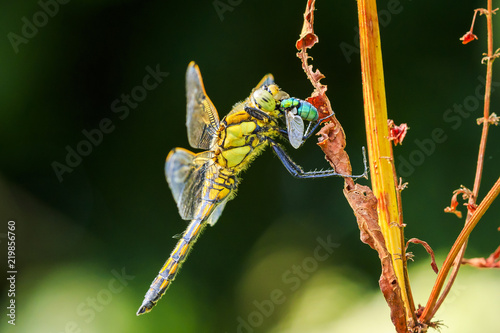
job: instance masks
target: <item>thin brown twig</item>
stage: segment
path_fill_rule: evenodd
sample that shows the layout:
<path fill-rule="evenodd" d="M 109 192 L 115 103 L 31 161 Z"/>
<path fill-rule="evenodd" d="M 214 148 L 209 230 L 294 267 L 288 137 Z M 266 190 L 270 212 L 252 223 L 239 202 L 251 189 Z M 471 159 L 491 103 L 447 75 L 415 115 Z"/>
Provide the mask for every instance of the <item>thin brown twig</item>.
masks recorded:
<path fill-rule="evenodd" d="M 486 146 L 489 124 L 487 120 L 483 122 L 482 132 L 479 149 L 473 190 L 468 202 L 469 206 L 473 206 L 476 204 L 482 176 L 484 161 L 484 157 Z M 448 294 L 455 280 L 459 270 L 466 250 L 467 243 L 466 241 L 454 262 L 455 266 L 452 272 L 445 289 L 440 297 L 441 302 L 437 302 L 435 307 L 432 311 L 434 315 Z M 487 64 L 487 73 L 485 89 L 484 107 L 483 116 L 485 120 L 489 119 L 490 109 L 491 87 L 493 59 L 489 58 Z M 488 57 L 493 57 L 493 44 L 492 11 L 492 1 L 488 0 L 487 28 L 488 42 Z M 466 223 L 469 221 L 472 214 L 470 210 L 467 211 Z M 477 11 L 476 9 L 473 24 L 474 22 Z"/>
<path fill-rule="evenodd" d="M 473 190 L 468 202 L 468 208 L 475 207 L 479 191 L 482 176 L 487 138 L 490 122 L 488 121 L 490 113 L 491 83 L 492 81 L 492 67 L 494 59 L 492 17 L 493 13 L 492 6 L 492 0 L 487 0 L 487 37 L 488 42 L 487 65 L 483 116 L 485 121 L 482 122 L 483 126 L 479 148 L 475 177 Z M 427 305 L 422 314 L 420 322 L 427 323 L 433 317 L 447 296 L 455 280 L 461 265 L 466 250 L 468 234 L 467 238 L 463 240 L 460 250 L 453 257 L 453 247 L 446 259 L 429 298 Z M 465 225 L 461 235 L 466 231 L 469 225 L 470 232 L 475 225 L 470 228 L 472 217 L 475 213 L 472 209 L 468 209 Z M 455 265 L 446 286 L 436 303 L 436 300 L 440 293 L 443 284 L 452 263 Z M 472 30 L 477 12 L 476 9 L 471 29 Z M 444 272 L 447 274 L 440 274 Z M 448 260 L 449 258 L 454 260 Z"/>
<path fill-rule="evenodd" d="M 449 293 L 453 285 L 456 278 L 461 265 L 461 261 L 464 255 L 466 248 L 467 244 L 467 240 L 464 245 L 461 249 L 458 256 L 453 264 L 454 265 L 451 273 L 447 283 L 437 302 L 431 314 L 431 318 L 433 317 L 444 301 Z"/>
<path fill-rule="evenodd" d="M 454 261 L 463 245 L 467 240 L 470 234 L 489 207 L 496 198 L 500 192 L 500 176 L 476 209 L 474 211 L 469 221 L 465 225 L 451 249 L 439 273 L 431 293 L 433 297 L 429 297 L 427 304 L 420 317 L 420 322 L 424 324 L 429 323 L 431 316 L 431 311 L 435 308 L 437 297 L 440 293 L 446 278 Z"/>
<path fill-rule="evenodd" d="M 488 131 L 490 124 L 488 120 L 490 115 L 490 107 L 491 89 L 493 57 L 494 53 L 493 48 L 493 38 L 492 15 L 492 0 L 488 0 L 487 28 L 488 38 L 488 53 L 487 72 L 485 89 L 484 108 L 483 116 L 484 118 L 481 138 L 474 184 L 473 190 L 473 194 L 469 199 L 469 204 L 471 205 L 475 204 L 479 191 L 484 162 L 484 157 L 486 146 Z M 468 217 L 472 214 L 468 211 Z"/>

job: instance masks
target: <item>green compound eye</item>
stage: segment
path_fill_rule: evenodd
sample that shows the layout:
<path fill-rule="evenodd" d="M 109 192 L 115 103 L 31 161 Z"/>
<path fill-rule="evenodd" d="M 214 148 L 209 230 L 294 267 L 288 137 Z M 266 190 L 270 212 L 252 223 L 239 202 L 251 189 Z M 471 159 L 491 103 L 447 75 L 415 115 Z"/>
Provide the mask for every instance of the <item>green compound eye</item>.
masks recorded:
<path fill-rule="evenodd" d="M 276 102 L 271 93 L 263 88 L 257 90 L 252 94 L 251 101 L 256 107 L 264 111 L 271 112 L 275 110 L 276 108 Z"/>

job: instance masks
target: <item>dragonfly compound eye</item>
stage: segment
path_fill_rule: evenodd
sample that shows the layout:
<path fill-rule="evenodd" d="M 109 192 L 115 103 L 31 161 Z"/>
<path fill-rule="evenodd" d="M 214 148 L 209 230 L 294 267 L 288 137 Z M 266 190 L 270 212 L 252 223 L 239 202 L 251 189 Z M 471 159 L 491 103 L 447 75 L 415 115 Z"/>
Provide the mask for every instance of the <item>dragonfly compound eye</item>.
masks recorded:
<path fill-rule="evenodd" d="M 276 102 L 272 94 L 268 91 L 264 89 L 257 89 L 252 95 L 251 101 L 255 106 L 264 111 L 271 112 L 275 110 L 276 106 Z"/>
<path fill-rule="evenodd" d="M 290 97 L 287 93 L 282 90 L 275 84 L 272 84 L 268 86 L 267 85 L 266 90 L 271 93 L 273 97 L 276 101 L 280 101 L 284 99 L 288 99 Z"/>
<path fill-rule="evenodd" d="M 280 90 L 278 86 L 276 84 L 272 84 L 268 86 L 267 86 L 266 90 L 271 93 L 273 97 L 277 95 Z"/>

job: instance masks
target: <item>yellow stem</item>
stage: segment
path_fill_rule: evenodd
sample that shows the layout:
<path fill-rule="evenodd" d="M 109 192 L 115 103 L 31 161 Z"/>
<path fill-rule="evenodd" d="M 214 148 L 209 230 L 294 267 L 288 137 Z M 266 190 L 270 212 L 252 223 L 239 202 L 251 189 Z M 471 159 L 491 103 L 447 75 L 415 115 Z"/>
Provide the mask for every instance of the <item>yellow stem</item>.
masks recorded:
<path fill-rule="evenodd" d="M 374 193 L 378 201 L 377 210 L 379 222 L 386 244 L 387 250 L 391 253 L 393 267 L 401 290 L 402 298 L 406 308 L 407 318 L 413 317 L 406 288 L 404 274 L 405 255 L 403 246 L 403 228 L 398 209 L 398 204 L 394 179 L 394 170 L 393 155 L 391 143 L 388 139 L 389 135 L 387 119 L 387 112 L 379 27 L 376 4 L 376 0 L 358 0 L 358 11 L 360 30 L 360 47 L 366 129 L 372 187 Z"/>

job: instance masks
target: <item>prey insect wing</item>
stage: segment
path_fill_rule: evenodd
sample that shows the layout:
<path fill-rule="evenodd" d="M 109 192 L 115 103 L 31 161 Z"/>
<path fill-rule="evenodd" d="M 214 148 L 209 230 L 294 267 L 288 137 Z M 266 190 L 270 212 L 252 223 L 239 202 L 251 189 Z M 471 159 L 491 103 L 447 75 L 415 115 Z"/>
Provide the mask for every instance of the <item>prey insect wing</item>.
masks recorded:
<path fill-rule="evenodd" d="M 304 129 L 304 123 L 302 118 L 298 115 L 293 113 L 292 110 L 288 110 L 284 113 L 286 114 L 286 123 L 289 141 L 292 146 L 296 149 L 300 147 L 303 143 Z"/>

